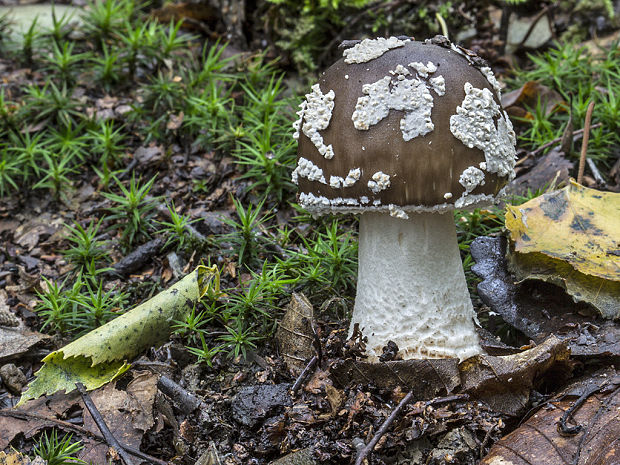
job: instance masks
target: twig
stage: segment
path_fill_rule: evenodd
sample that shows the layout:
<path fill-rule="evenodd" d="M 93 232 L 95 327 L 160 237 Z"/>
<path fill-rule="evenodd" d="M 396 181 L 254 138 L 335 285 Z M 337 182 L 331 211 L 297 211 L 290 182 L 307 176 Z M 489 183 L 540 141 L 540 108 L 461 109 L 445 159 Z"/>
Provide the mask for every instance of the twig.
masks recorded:
<path fill-rule="evenodd" d="M 373 449 L 399 414 L 402 409 L 413 399 L 413 391 L 409 391 L 405 397 L 400 402 L 384 422 L 369 443 L 361 450 L 356 458 L 355 465 L 361 465 L 366 457 Z"/>
<path fill-rule="evenodd" d="M 134 170 L 138 164 L 138 160 L 134 157 L 127 166 L 124 171 L 121 172 L 117 177 L 117 179 L 121 180 Z"/>
<path fill-rule="evenodd" d="M 609 404 L 614 401 L 617 394 L 620 389 L 620 386 L 614 389 L 607 397 L 602 403 L 602 408 L 597 409 L 595 415 L 591 418 L 589 423 L 588 428 L 592 425 L 596 424 L 601 415 L 602 415 L 609 411 Z M 583 445 L 587 438 L 588 434 L 588 430 L 586 430 L 580 439 L 576 453 L 572 465 L 576 465 L 579 463 Z M 605 387 L 606 383 L 601 384 L 601 391 Z"/>
<path fill-rule="evenodd" d="M 83 384 L 78 382 L 76 386 L 82 397 L 84 403 L 109 446 L 114 447 L 126 465 L 133 465 L 133 462 L 125 450 L 110 431 L 101 415 L 97 409 L 94 403 L 88 394 Z"/>
<path fill-rule="evenodd" d="M 558 422 L 558 428 L 561 435 L 574 435 L 579 433 L 583 427 L 582 425 L 568 426 L 567 423 L 575 412 L 580 408 L 591 395 L 599 391 L 604 385 L 596 386 L 586 388 L 582 394 L 563 414 L 561 418 Z"/>
<path fill-rule="evenodd" d="M 409 391 L 405 397 L 400 402 L 384 422 L 369 443 L 361 450 L 356 458 L 355 465 L 361 465 L 366 457 L 374 448 L 378 442 L 397 417 L 402 409 L 413 399 L 413 391 Z M 454 395 L 433 399 L 425 403 L 425 407 L 462 400 L 468 400 L 470 395 L 464 394 L 457 394 Z M 424 410 L 422 409 L 417 413 L 420 413 Z"/>
<path fill-rule="evenodd" d="M 584 133 L 582 141 L 581 153 L 578 171 L 577 183 L 581 184 L 582 182 L 585 167 L 585 163 L 590 131 L 591 122 L 591 118 L 594 106 L 594 101 L 591 101 L 587 109 L 584 126 Z"/>
<path fill-rule="evenodd" d="M 0 416 L 14 418 L 27 421 L 30 420 L 37 420 L 55 425 L 64 429 L 95 440 L 102 443 L 107 443 L 104 437 L 89 430 L 83 427 L 64 421 L 53 418 L 48 418 L 43 415 L 11 409 L 0 409 Z M 168 465 L 168 462 L 153 457 L 129 445 L 120 443 L 125 450 L 136 457 L 158 465 Z"/>
<path fill-rule="evenodd" d="M 549 6 L 545 6 L 534 18 L 530 24 L 528 29 L 526 33 L 518 45 L 518 49 L 522 48 L 529 38 L 535 27 L 542 18 L 543 16 L 547 16 L 549 20 Z"/>
<path fill-rule="evenodd" d="M 192 393 L 188 391 L 167 377 L 162 375 L 158 378 L 157 387 L 162 393 L 171 398 L 184 414 L 189 414 L 198 409 L 202 411 L 206 410 L 206 404 L 200 399 Z"/>
<path fill-rule="evenodd" d="M 305 379 L 314 368 L 318 361 L 318 356 L 314 355 L 299 376 L 293 385 L 291 389 L 292 393 L 294 394 L 298 391 Z"/>
<path fill-rule="evenodd" d="M 591 158 L 587 158 L 586 160 L 589 167 L 594 177 L 594 178 L 599 185 L 600 186 L 604 186 L 607 184 L 606 183 L 599 171 L 594 162 Z"/>
<path fill-rule="evenodd" d="M 155 255 L 159 253 L 165 244 L 165 240 L 161 237 L 158 237 L 138 247 L 128 255 L 112 266 L 114 268 L 109 272 L 107 274 L 112 276 L 117 275 L 125 276 L 138 270 L 148 262 Z"/>
<path fill-rule="evenodd" d="M 498 426 L 499 425 L 494 424 L 487 430 L 484 438 L 481 444 L 480 443 L 479 454 L 483 458 L 485 454 L 485 449 L 490 439 L 493 432 Z"/>
<path fill-rule="evenodd" d="M 537 154 L 554 145 L 562 141 L 563 136 L 544 144 L 531 152 L 529 153 L 533 156 L 536 156 Z M 572 132 L 573 138 L 574 138 L 580 135 L 584 132 L 584 129 L 580 129 Z M 589 128 L 593 129 L 601 127 L 603 123 L 596 123 Z"/>

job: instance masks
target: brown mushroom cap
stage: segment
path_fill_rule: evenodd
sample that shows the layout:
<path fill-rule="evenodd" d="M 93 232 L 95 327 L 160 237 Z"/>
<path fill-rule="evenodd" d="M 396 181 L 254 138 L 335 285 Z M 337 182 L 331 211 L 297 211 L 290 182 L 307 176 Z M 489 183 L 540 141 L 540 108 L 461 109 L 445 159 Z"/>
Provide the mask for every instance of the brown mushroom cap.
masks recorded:
<path fill-rule="evenodd" d="M 494 81 L 490 70 L 483 72 L 470 56 L 453 46 L 440 46 L 430 41 L 424 42 L 407 41 L 401 45 L 383 52 L 380 56 L 361 63 L 347 63 L 343 57 L 328 69 L 319 80 L 320 95 L 333 95 L 333 107 L 327 127 L 317 129 L 324 145 L 333 148 L 333 158 L 322 156 L 315 142 L 299 129 L 298 158 L 308 160 L 315 170 L 322 169 L 322 179 L 294 175 L 301 194 L 300 203 L 316 213 L 348 210 L 363 210 L 366 206 L 376 210 L 387 210 L 389 205 L 409 210 L 443 210 L 453 208 L 458 199 L 466 195 L 472 196 L 472 204 L 488 203 L 510 179 L 514 162 L 514 136 L 509 120 L 503 125 L 511 135 L 512 164 L 509 172 L 492 172 L 486 169 L 484 151 L 475 146 L 470 148 L 451 132 L 451 117 L 457 114 L 457 107 L 462 106 L 466 97 L 466 84 L 475 89 L 488 89 L 500 110 L 493 118 L 494 126 L 490 131 L 497 131 L 499 120 L 507 117 L 502 110 L 497 89 L 489 80 Z M 416 79 L 423 82 L 432 97 L 432 107 L 430 117 L 434 127 L 430 132 L 405 140 L 400 123 L 407 111 L 390 109 L 388 115 L 366 129 L 355 128 L 353 117 L 359 99 L 365 95 L 363 87 L 391 76 L 390 89 L 397 85 L 398 75 L 395 71 L 400 64 L 410 73 L 399 79 Z M 468 193 L 460 178 L 467 169 L 484 172 L 484 183 L 477 184 Z M 374 192 L 368 185 L 375 174 L 380 172 L 389 176 L 389 187 Z M 358 168 L 359 177 L 347 186 L 331 187 L 330 182 L 331 175 L 345 179 L 349 172 Z M 430 62 L 436 66 L 437 70 L 424 76 L 409 64 Z M 445 95 L 430 85 L 430 79 L 440 76 L 445 80 Z M 309 117 L 302 108 L 300 126 Z M 307 202 L 308 194 L 323 201 Z"/>

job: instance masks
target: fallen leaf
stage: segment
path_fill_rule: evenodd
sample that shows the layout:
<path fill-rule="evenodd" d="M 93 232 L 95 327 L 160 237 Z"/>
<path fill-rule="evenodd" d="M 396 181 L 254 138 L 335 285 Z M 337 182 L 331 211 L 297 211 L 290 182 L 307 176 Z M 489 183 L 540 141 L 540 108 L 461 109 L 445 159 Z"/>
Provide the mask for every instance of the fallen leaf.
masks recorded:
<path fill-rule="evenodd" d="M 326 384 L 325 388 L 327 396 L 327 399 L 330 404 L 332 416 L 336 415 L 344 399 L 344 393 L 330 384 Z"/>
<path fill-rule="evenodd" d="M 0 320 L 5 322 L 0 324 L 0 364 L 13 359 L 17 359 L 42 341 L 50 338 L 50 336 L 40 333 L 27 330 L 22 321 L 15 316 L 6 303 L 7 295 L 4 290 L 0 290 L 0 314 L 5 316 Z"/>
<path fill-rule="evenodd" d="M 397 386 L 414 393 L 414 398 L 421 400 L 428 400 L 449 394 L 466 393 L 477 399 L 484 401 L 497 411 L 510 415 L 516 415 L 521 412 L 527 403 L 532 386 L 551 368 L 566 361 L 569 356 L 566 344 L 555 336 L 551 336 L 540 345 L 516 354 L 504 356 L 478 355 L 459 363 L 457 359 L 414 359 L 375 363 L 348 360 L 331 365 L 330 374 L 338 386 L 348 386 L 371 383 L 378 387 L 392 389 Z"/>
<path fill-rule="evenodd" d="M 166 128 L 169 130 L 176 130 L 180 128 L 183 122 L 184 118 L 184 114 L 185 113 L 181 112 L 177 115 L 171 114 L 167 123 Z"/>
<path fill-rule="evenodd" d="M 558 92 L 536 81 L 528 81 L 519 88 L 503 95 L 501 99 L 503 107 L 509 115 L 530 120 L 535 119 L 528 110 L 535 109 L 539 103 L 547 117 L 555 111 L 565 111 L 566 102 Z"/>
<path fill-rule="evenodd" d="M 570 355 L 565 343 L 555 336 L 550 336 L 541 344 L 532 348 L 516 354 L 505 356 L 478 355 L 465 360 L 459 364 L 459 370 L 462 380 L 460 392 L 468 393 L 473 397 L 484 401 L 493 409 L 508 415 L 517 415 L 527 407 L 530 392 L 534 385 L 537 378 L 555 366 L 567 361 Z M 557 379 L 559 373 L 553 373 Z"/>
<path fill-rule="evenodd" d="M 563 153 L 557 149 L 553 149 L 536 161 L 534 167 L 524 174 L 518 176 L 510 183 L 506 189 L 507 194 L 525 195 L 529 191 L 535 192 L 542 189 L 549 188 L 550 184 L 558 184 L 569 179 L 569 172 L 573 169 L 574 164 L 565 158 Z"/>
<path fill-rule="evenodd" d="M 55 233 L 57 231 L 63 228 L 63 220 L 59 217 L 52 217 L 49 213 L 44 213 L 41 215 L 32 219 L 16 228 L 13 234 L 14 242 L 30 251 L 38 244 L 40 240 L 43 240 Z"/>
<path fill-rule="evenodd" d="M 616 318 L 620 317 L 620 226 L 620 194 L 599 191 L 586 188 L 571 180 L 570 184 L 563 189 L 545 194 L 519 206 L 507 206 L 506 225 L 509 231 L 513 253 L 510 254 L 510 269 L 518 280 L 537 279 L 564 287 L 576 302 L 582 301 L 591 304 L 606 318 Z"/>
<path fill-rule="evenodd" d="M 29 457 L 20 453 L 16 451 L 11 451 L 7 454 L 0 451 L 0 465 L 46 465 L 47 463 L 45 460 L 38 456 L 35 459 L 31 461 Z"/>
<path fill-rule="evenodd" d="M 290 371 L 298 376 L 314 353 L 313 344 L 314 338 L 312 328 L 313 312 L 313 308 L 311 304 L 303 294 L 293 293 L 289 304 L 283 317 L 278 326 L 275 337 L 281 354 Z"/>
<path fill-rule="evenodd" d="M 134 378 L 127 386 L 126 390 L 120 390 L 112 383 L 92 393 L 91 398 L 114 436 L 121 442 L 139 449 L 145 432 L 151 429 L 155 423 L 153 412 L 153 406 L 157 389 L 157 376 L 149 372 L 142 372 L 134 373 Z M 104 444 L 99 444 L 94 448 L 80 455 L 80 459 L 97 463 L 105 463 L 105 457 L 108 447 Z M 98 428 L 89 412 L 85 409 L 84 416 L 84 427 L 91 431 L 96 432 Z"/>
<path fill-rule="evenodd" d="M 507 323 L 525 334 L 528 338 L 540 343 L 551 334 L 555 334 L 568 344 L 572 357 L 581 358 L 608 358 L 612 360 L 620 356 L 620 328 L 616 323 L 586 312 L 590 308 L 584 303 L 576 303 L 559 287 L 539 281 L 529 281 L 518 283 L 507 269 L 506 252 L 506 239 L 502 237 L 480 237 L 474 240 L 470 248 L 472 256 L 476 262 L 471 271 L 483 279 L 477 286 L 479 295 L 484 303 L 501 318 L 499 324 Z M 498 317 L 490 314 L 490 320 Z"/>
<path fill-rule="evenodd" d="M 75 391 L 69 394 L 59 392 L 48 397 L 28 401 L 18 408 L 0 412 L 0 449 L 5 448 L 20 434 L 30 440 L 46 428 L 57 427 L 74 435 L 78 434 L 84 447 L 78 454 L 78 458 L 89 463 L 107 463 L 108 445 L 102 440 L 94 439 L 101 434 L 90 414 L 84 406 L 80 395 Z M 156 425 L 153 406 L 157 392 L 157 375 L 144 371 L 132 373 L 133 378 L 122 391 L 113 383 L 91 393 L 91 399 L 104 419 L 107 425 L 117 439 L 126 444 L 139 448 L 145 432 L 152 429 Z M 83 429 L 94 435 L 83 434 L 71 430 L 69 425 L 63 421 L 70 413 L 74 414 L 83 410 Z"/>
<path fill-rule="evenodd" d="M 134 309 L 98 328 L 45 357 L 43 367 L 36 373 L 36 377 L 22 396 L 18 405 L 23 404 L 26 400 L 63 390 L 68 393 L 75 389 L 75 382 L 82 382 L 88 390 L 96 389 L 113 380 L 129 368 L 127 361 L 149 348 L 167 339 L 175 320 L 182 320 L 184 316 L 206 292 L 215 275 L 215 268 L 199 267 L 167 290 L 163 291 Z"/>
<path fill-rule="evenodd" d="M 609 465 L 620 463 L 620 391 L 617 384 L 608 383 L 608 390 L 604 387 L 588 396 L 584 403 L 576 408 L 571 421 L 566 423 L 570 426 L 581 425 L 576 434 L 559 434 L 558 424 L 567 410 L 574 406 L 575 401 L 589 388 L 595 379 L 589 377 L 570 387 L 573 393 L 560 395 L 554 400 L 546 404 L 517 429 L 494 444 L 488 454 L 479 464 L 484 465 L 498 465 L 503 464 L 520 465 L 543 464 Z M 601 384 L 606 380 L 612 381 L 607 373 Z"/>

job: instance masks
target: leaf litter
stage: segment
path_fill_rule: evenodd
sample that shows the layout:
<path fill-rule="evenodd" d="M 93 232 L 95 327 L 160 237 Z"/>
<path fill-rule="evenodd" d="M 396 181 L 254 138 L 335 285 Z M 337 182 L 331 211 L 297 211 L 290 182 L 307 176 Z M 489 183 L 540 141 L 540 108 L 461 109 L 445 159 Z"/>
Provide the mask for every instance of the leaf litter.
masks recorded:
<path fill-rule="evenodd" d="M 598 359 L 617 360 L 615 325 L 591 313 L 587 304 L 562 300 L 563 291 L 526 282 L 514 283 L 504 266 L 505 300 L 511 302 L 512 323 L 534 341 L 525 347 L 502 346 L 499 350 L 513 355 L 480 357 L 463 366 L 440 362 L 398 367 L 400 360 L 387 361 L 379 367 L 368 367 L 359 356 L 359 341 L 346 341 L 345 330 L 323 314 L 308 313 L 308 308 L 280 323 L 283 333 L 304 335 L 297 341 L 280 337 L 280 355 L 269 341 L 263 351 L 249 351 L 247 360 L 215 358 L 211 368 L 194 362 L 176 336 L 160 349 L 150 349 L 148 359 L 138 360 L 153 371 L 171 372 L 201 400 L 202 415 L 180 409 L 174 394 L 152 398 L 155 377 L 146 375 L 143 387 L 129 386 L 141 375 L 133 369 L 91 394 L 115 431 L 126 440 L 175 461 L 180 457 L 195 463 L 266 463 L 282 455 L 276 463 L 303 465 L 325 461 L 343 463 L 352 460 L 413 388 L 417 395 L 379 440 L 370 458 L 372 464 L 406 460 L 410 463 L 475 463 L 503 433 L 513 428 L 516 414 L 565 381 L 574 358 L 567 363 L 567 346 L 585 364 Z M 219 213 L 204 212 L 218 207 L 223 215 L 230 215 L 225 204 L 230 193 L 241 194 L 247 186 L 228 177 L 235 171 L 230 162 L 212 162 L 209 154 L 189 158 L 178 146 L 170 148 L 143 144 L 133 155 L 139 169 L 166 169 L 185 157 L 192 174 L 179 168 L 171 169 L 163 183 L 176 194 L 175 201 L 187 193 L 187 179 L 204 180 L 210 194 L 191 204 L 192 217 L 210 215 L 209 221 L 199 223 L 203 233 L 211 235 L 222 226 Z M 34 229 L 25 236 L 8 240 L 7 255 L 22 268 L 6 273 L 11 309 L 19 308 L 18 317 L 34 319 L 31 310 L 40 275 L 58 277 L 71 269 L 46 243 L 47 231 Z M 49 419 L 33 427 L 29 438 L 53 424 L 68 429 L 72 422 L 86 424 L 86 416 L 75 393 L 60 393 L 27 402 L 38 407 Z M 531 175 L 522 188 L 538 189 L 554 179 L 560 182 L 570 167 L 559 153 L 527 165 Z M 153 243 L 144 260 L 122 274 L 128 280 L 161 275 L 164 283 L 174 278 Z M 103 207 L 90 198 L 98 178 L 92 178 L 70 194 L 65 204 L 74 214 L 81 207 L 80 191 L 88 200 L 79 216 L 100 215 Z M 86 113 L 106 118 L 119 118 L 127 111 L 130 100 L 105 97 L 91 101 Z M 557 313 L 548 318 L 548 306 L 531 304 L 527 314 L 521 306 L 525 294 L 532 291 L 535 296 L 551 297 L 576 312 L 574 317 Z M 526 107 L 525 90 L 547 102 L 546 111 L 561 111 L 562 101 L 550 89 L 530 84 L 531 89 L 523 89 L 512 105 Z M 287 391 L 291 381 L 315 356 L 317 361 L 294 393 Z M 90 443 L 95 462 L 106 462 L 108 448 L 97 441 Z M 226 258 L 217 258 L 231 281 L 243 270 Z M 166 129 L 176 132 L 186 119 L 183 113 L 169 113 Z M 233 416 L 234 409 L 242 406 L 258 416 L 247 426 L 244 413 Z M 35 350 L 26 347 L 24 352 L 11 352 L 8 357 L 35 356 Z M 17 444 L 26 428 L 22 423 L 10 440 Z M 82 429 L 79 436 L 87 443 L 93 439 Z M 352 369 L 344 376 L 336 374 L 344 365 Z M 7 224 L 7 232 L 26 222 Z M 378 384 L 368 375 L 376 369 Z M 120 252 L 113 251 L 117 265 Z M 134 356 L 123 352 L 123 360 Z M 397 359 L 397 349 L 390 352 Z"/>

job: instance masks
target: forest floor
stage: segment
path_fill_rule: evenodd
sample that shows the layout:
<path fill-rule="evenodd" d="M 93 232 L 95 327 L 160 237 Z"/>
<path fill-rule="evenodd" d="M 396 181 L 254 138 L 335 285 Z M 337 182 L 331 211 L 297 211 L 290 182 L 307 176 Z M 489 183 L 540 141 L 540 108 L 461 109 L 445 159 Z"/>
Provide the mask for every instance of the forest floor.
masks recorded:
<path fill-rule="evenodd" d="M 518 282 L 506 268 L 516 240 L 506 240 L 506 206 L 544 199 L 572 186 L 569 179 L 578 177 L 583 133 L 589 134 L 582 184 L 588 197 L 602 191 L 616 210 L 620 188 L 620 59 L 617 18 L 604 9 L 569 12 L 543 4 L 536 12 L 479 1 L 468 15 L 446 3 L 430 8 L 439 18 L 414 10 L 428 35 L 452 24 L 450 14 L 471 20 L 452 35 L 487 60 L 503 86 L 502 104 L 514 123 L 518 138 L 516 173 L 505 205 L 454 213 L 462 259 L 486 354 L 460 366 L 456 361 L 401 361 L 396 354 L 375 366 L 365 362 L 360 335 L 347 339 L 357 277 L 357 219 L 351 216 L 312 217 L 298 205 L 291 174 L 297 163 L 297 142 L 292 138 L 295 113 L 319 70 L 338 54 L 339 41 L 361 37 L 363 30 L 347 26 L 345 38 L 333 30 L 321 40 L 325 50 L 281 45 L 288 31 L 241 20 L 254 14 L 245 1 L 220 11 L 185 3 L 157 8 L 120 0 L 72 6 L 26 5 L 6 2 L 0 11 L 0 451 L 0 463 L 28 463 L 27 455 L 43 457 L 49 463 L 129 463 L 97 426 L 97 414 L 84 404 L 89 397 L 133 463 L 216 464 L 262 464 L 367 463 L 371 464 L 618 463 L 619 389 L 620 329 L 596 304 L 539 279 Z M 147 340 L 88 349 L 102 357 L 120 351 L 131 368 L 116 366 L 120 374 L 86 393 L 52 390 L 15 407 L 47 356 L 142 304 L 154 309 L 157 296 L 174 286 L 197 287 L 197 296 L 179 303 L 155 344 Z M 399 35 L 398 24 L 387 21 L 409 2 L 374 2 L 370 8 L 383 35 Z M 83 376 L 86 387 L 108 374 L 80 367 L 78 356 L 54 376 Z M 259 2 L 256 11 L 280 26 L 296 6 L 282 1 L 279 22 L 274 19 L 276 2 Z M 311 12 L 329 24 L 363 15 L 332 6 Z M 30 23 L 2 15 L 9 9 L 29 9 Z M 620 277 L 600 281 L 613 298 Z M 618 231 L 601 233 L 617 249 Z M 618 267 L 618 255 L 611 252 L 606 262 Z M 575 32 L 574 21 L 589 25 Z M 311 67 L 301 51 L 316 60 Z"/>

